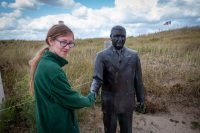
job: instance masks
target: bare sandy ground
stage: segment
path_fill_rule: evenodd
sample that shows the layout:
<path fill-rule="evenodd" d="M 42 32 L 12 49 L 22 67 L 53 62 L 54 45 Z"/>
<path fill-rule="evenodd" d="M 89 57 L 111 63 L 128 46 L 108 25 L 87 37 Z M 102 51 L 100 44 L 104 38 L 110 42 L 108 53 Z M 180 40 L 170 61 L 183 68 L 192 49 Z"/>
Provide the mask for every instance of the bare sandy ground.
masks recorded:
<path fill-rule="evenodd" d="M 180 105 L 172 105 L 168 107 L 168 111 L 163 113 L 161 112 L 154 114 L 139 114 L 136 112 L 134 112 L 133 119 L 133 133 L 200 133 L 200 129 L 198 128 L 194 129 L 191 123 L 194 122 L 200 122 L 200 110 L 199 108 L 191 107 L 184 107 Z M 91 121 L 84 124 L 83 123 L 79 123 L 80 125 L 80 129 L 81 133 L 102 133 L 104 132 L 102 119 L 102 115 L 97 115 L 101 117 L 95 117 L 91 118 Z M 95 108 L 95 113 L 93 114 L 98 113 L 102 111 L 98 108 Z M 118 133 L 119 133 L 119 127 L 118 125 L 117 132 Z"/>
<path fill-rule="evenodd" d="M 200 133 L 200 130 L 198 129 L 193 129 L 191 122 L 200 122 L 200 111 L 198 108 L 190 107 L 192 108 L 187 107 L 175 106 L 171 106 L 168 113 L 160 113 L 152 115 L 153 114 L 146 114 L 134 115 L 134 116 L 133 120 L 135 121 L 133 124 L 133 129 L 135 133 L 178 133 Z"/>

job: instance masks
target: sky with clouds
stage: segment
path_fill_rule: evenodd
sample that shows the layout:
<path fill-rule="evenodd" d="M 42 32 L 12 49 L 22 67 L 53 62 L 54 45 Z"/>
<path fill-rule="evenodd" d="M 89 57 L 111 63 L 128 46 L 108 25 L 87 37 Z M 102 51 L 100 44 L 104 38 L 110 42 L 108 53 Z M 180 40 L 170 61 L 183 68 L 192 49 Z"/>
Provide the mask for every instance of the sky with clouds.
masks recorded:
<path fill-rule="evenodd" d="M 148 34 L 171 29 L 180 28 L 188 26 L 200 26 L 200 0 L 0 0 L 0 40 L 9 39 L 38 40 L 44 40 L 48 30 L 51 26 L 58 23 L 58 21 L 62 21 L 71 28 L 75 35 L 75 38 L 94 38 L 109 37 L 111 28 L 116 25 L 121 25 L 125 27 L 127 32 L 127 36 L 136 36 L 144 34 Z M 168 21 L 172 21 L 170 25 L 165 25 L 163 24 Z"/>

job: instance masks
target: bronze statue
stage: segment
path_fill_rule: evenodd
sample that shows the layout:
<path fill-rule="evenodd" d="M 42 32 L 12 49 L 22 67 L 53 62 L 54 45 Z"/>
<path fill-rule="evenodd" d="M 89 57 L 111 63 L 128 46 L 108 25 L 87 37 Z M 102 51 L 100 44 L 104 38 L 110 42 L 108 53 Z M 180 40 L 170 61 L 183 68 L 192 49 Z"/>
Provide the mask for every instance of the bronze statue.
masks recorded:
<path fill-rule="evenodd" d="M 119 121 L 120 129 L 120 133 L 132 133 L 132 119 L 133 111 L 135 107 L 135 94 L 136 94 L 140 109 L 142 110 L 144 106 L 144 93 L 140 60 L 136 51 L 130 49 L 124 46 L 126 39 L 126 31 L 124 27 L 120 26 L 114 26 L 111 30 L 110 39 L 111 37 L 112 44 L 111 46 L 97 54 L 95 62 L 93 79 L 90 91 L 95 93 L 96 97 L 101 86 L 102 87 L 101 92 L 101 96 L 103 116 L 104 128 L 105 133 L 115 133 L 117 125 L 117 119 Z"/>

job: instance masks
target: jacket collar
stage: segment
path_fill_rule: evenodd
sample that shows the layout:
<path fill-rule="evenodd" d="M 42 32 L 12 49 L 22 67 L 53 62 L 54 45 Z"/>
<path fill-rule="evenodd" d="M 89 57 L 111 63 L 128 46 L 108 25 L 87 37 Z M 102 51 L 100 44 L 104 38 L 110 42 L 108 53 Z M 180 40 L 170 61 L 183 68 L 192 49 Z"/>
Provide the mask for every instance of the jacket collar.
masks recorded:
<path fill-rule="evenodd" d="M 121 69 L 123 69 L 129 61 L 130 61 L 131 57 L 129 54 L 128 49 L 126 46 L 124 46 L 121 52 L 122 52 L 122 57 L 121 61 L 122 59 L 122 63 L 120 67 L 121 68 L 118 68 L 118 56 L 114 55 L 116 54 L 116 51 L 113 46 L 111 46 L 107 49 L 109 50 L 107 51 L 109 56 L 108 57 L 109 60 L 116 69 Z"/>
<path fill-rule="evenodd" d="M 61 67 L 65 66 L 64 65 L 68 64 L 68 61 L 65 59 L 49 51 L 50 50 L 45 50 L 44 54 L 42 58 L 45 59 L 51 60 L 52 61 L 56 63 Z"/>

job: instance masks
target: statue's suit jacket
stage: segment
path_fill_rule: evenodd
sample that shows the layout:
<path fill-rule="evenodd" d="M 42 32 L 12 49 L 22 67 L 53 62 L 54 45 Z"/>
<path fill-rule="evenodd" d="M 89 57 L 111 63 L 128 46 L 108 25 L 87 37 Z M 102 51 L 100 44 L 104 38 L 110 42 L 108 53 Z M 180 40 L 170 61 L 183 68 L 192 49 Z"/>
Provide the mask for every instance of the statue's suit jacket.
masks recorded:
<path fill-rule="evenodd" d="M 133 111 L 135 106 L 135 95 L 136 93 L 138 103 L 139 102 L 144 102 L 144 91 L 143 87 L 142 74 L 140 60 L 136 51 L 130 49 L 124 46 L 120 59 L 113 46 L 111 46 L 106 49 L 98 53 L 96 57 L 94 69 L 93 81 L 91 87 L 91 91 L 98 93 L 98 92 L 101 86 L 102 87 L 101 92 L 102 107 L 102 111 L 105 113 L 124 113 Z"/>

